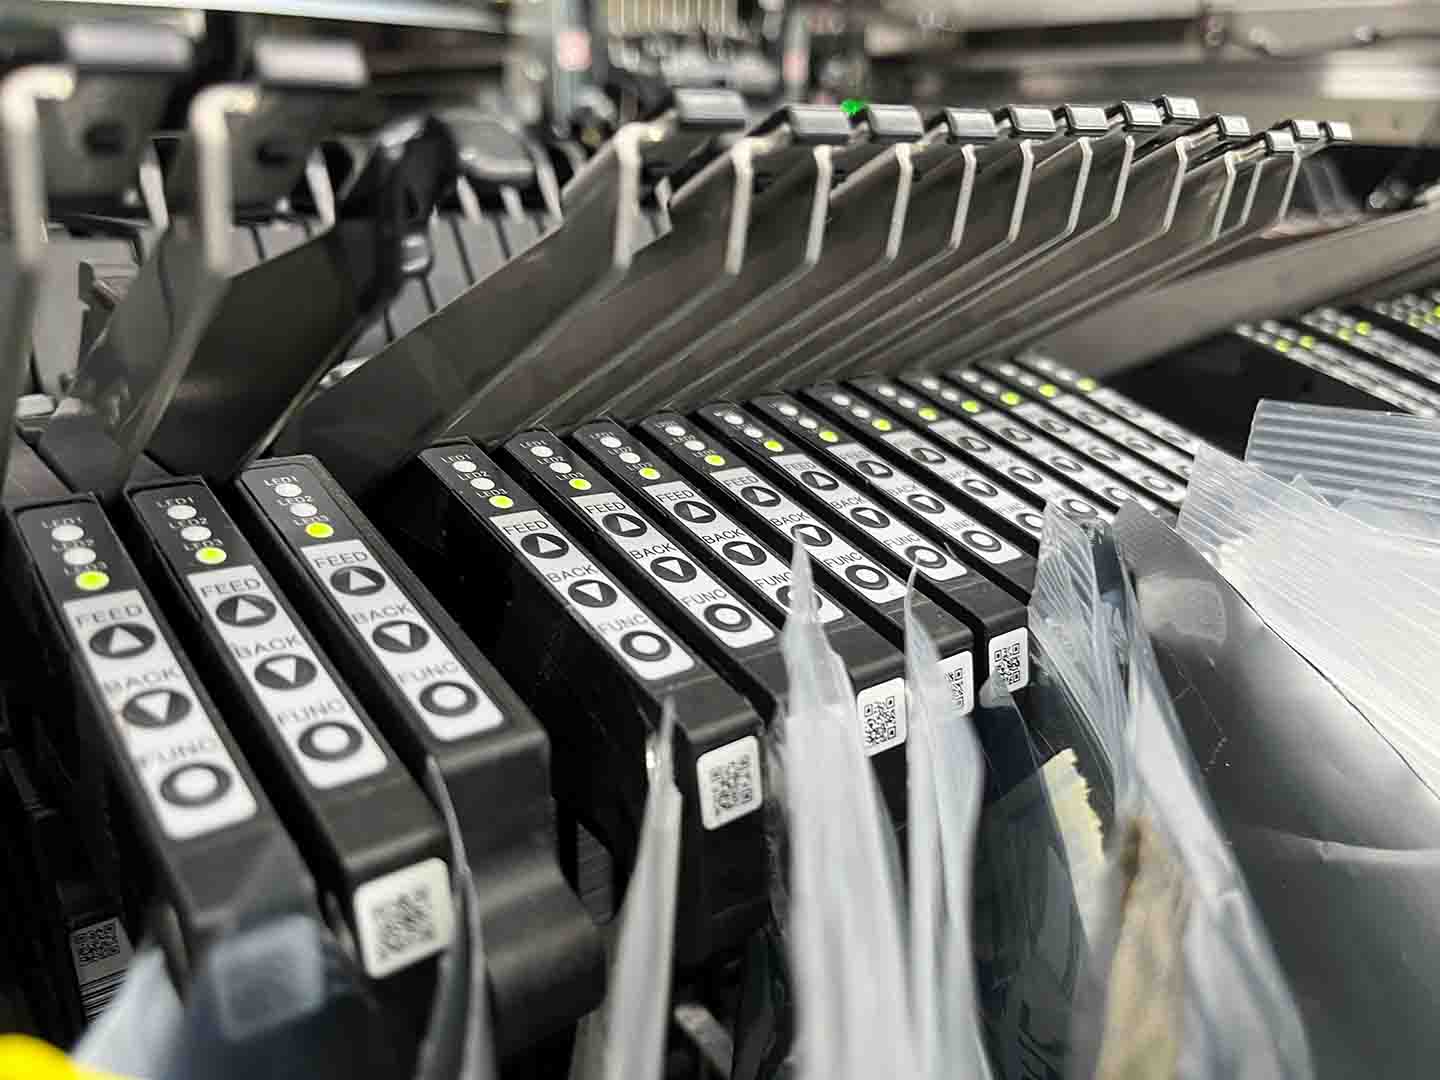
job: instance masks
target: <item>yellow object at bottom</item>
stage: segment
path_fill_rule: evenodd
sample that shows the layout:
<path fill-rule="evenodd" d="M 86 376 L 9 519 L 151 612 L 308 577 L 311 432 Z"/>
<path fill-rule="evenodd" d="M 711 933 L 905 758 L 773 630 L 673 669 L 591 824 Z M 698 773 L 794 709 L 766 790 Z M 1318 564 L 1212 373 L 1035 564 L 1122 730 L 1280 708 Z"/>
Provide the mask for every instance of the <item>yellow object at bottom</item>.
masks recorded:
<path fill-rule="evenodd" d="M 0 1035 L 0 1080 L 122 1080 L 110 1074 L 103 1073 L 79 1066 L 72 1062 L 64 1052 L 41 1040 L 21 1035 Z"/>

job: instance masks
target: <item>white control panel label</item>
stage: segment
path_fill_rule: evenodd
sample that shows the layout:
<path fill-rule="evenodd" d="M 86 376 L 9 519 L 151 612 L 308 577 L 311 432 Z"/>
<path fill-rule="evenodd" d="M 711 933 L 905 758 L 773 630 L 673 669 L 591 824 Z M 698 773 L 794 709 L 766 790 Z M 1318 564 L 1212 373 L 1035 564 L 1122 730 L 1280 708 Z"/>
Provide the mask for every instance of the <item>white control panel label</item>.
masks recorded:
<path fill-rule="evenodd" d="M 1125 452 L 1115 448 L 1105 440 L 1080 430 L 1058 418 L 1051 410 L 1034 402 L 1027 402 L 1015 408 L 1016 413 L 1063 442 L 1143 488 L 1176 505 L 1183 501 L 1184 491 L 1183 487 L 1163 476 L 1154 468 Z"/>
<path fill-rule="evenodd" d="M 580 549 L 539 511 L 524 511 L 490 518 L 492 524 L 541 574 L 577 617 L 584 621 L 640 678 L 658 680 L 693 669 L 694 662 L 672 637 Z"/>
<path fill-rule="evenodd" d="M 1081 397 L 1071 394 L 1061 394 L 1047 399 L 1050 405 L 1068 417 L 1109 437 L 1179 476 L 1189 477 L 1192 459 L 1168 446 L 1164 446 L 1134 430 L 1131 426 L 1117 417 L 1110 416 Z"/>
<path fill-rule="evenodd" d="M 920 573 L 934 581 L 948 581 L 965 576 L 969 570 L 942 550 L 876 505 L 857 489 L 841 480 L 806 454 L 776 456 L 772 461 L 799 480 L 834 509 L 845 514 L 868 534 L 902 557 L 906 563 L 918 566 Z"/>
<path fill-rule="evenodd" d="M 432 858 L 366 882 L 354 890 L 354 908 L 356 932 L 365 971 L 373 978 L 384 978 L 445 949 L 454 937 L 454 912 L 448 867 L 442 859 Z"/>
<path fill-rule="evenodd" d="M 140 593 L 136 589 L 67 601 L 62 606 L 76 645 L 108 707 L 127 754 L 165 833 L 175 839 L 192 839 L 244 821 L 257 813 L 257 804 Z"/>
<path fill-rule="evenodd" d="M 773 640 L 776 633 L 760 616 L 689 558 L 685 552 L 661 534 L 627 502 L 614 492 L 573 498 L 573 502 L 596 520 L 609 542 L 627 554 L 681 606 L 693 620 L 703 625 L 711 635 L 729 646 L 738 648 Z"/>
<path fill-rule="evenodd" d="M 327 589 L 395 686 L 405 695 L 434 737 L 448 742 L 496 728 L 504 722 L 501 712 L 362 541 L 351 540 L 307 546 L 300 551 L 313 576 Z"/>
<path fill-rule="evenodd" d="M 929 440 L 912 431 L 896 431 L 884 436 L 887 442 L 921 465 L 933 475 L 962 491 L 994 512 L 1037 538 L 1043 530 L 1043 516 L 1035 508 L 994 484 L 976 470 L 945 453 Z"/>
<path fill-rule="evenodd" d="M 927 429 L 958 448 L 983 457 L 995 468 L 1013 481 L 1026 487 L 1048 503 L 1057 502 L 1061 509 L 1078 519 L 1097 517 L 1110 521 L 1114 515 L 1083 498 L 1015 454 L 981 437 L 961 421 L 951 418 L 930 424 Z"/>
<path fill-rule="evenodd" d="M 689 507 L 681 508 L 677 501 L 671 512 L 691 527 L 693 531 L 779 606 L 788 612 L 791 592 L 791 569 L 782 560 L 738 526 L 717 512 L 715 520 L 697 524 L 688 520 L 696 512 Z M 781 496 L 767 485 L 758 483 L 740 491 L 741 498 L 761 512 L 778 504 Z M 815 592 L 818 615 L 822 623 L 830 623 L 844 617 L 845 612 L 819 589 Z M 696 497 L 690 501 L 678 493 L 682 491 L 695 495 L 683 481 L 648 488 L 653 494 L 664 488 L 680 501 L 709 507 L 709 503 Z"/>
<path fill-rule="evenodd" d="M 849 462 L 875 485 L 922 515 L 952 539 L 992 564 L 999 565 L 1024 557 L 1022 552 L 950 503 L 879 459 L 872 450 L 856 442 L 845 442 L 829 448 L 836 456 Z"/>
<path fill-rule="evenodd" d="M 904 743 L 908 736 L 907 709 L 907 692 L 904 680 L 898 677 L 858 692 L 856 702 L 862 748 L 868 757 Z"/>
<path fill-rule="evenodd" d="M 880 605 L 904 599 L 906 585 L 854 547 L 842 536 L 815 519 L 809 512 L 767 484 L 754 471 L 741 467 L 713 473 L 712 477 L 754 506 L 761 516 L 796 542 L 803 543 L 810 554 L 847 581 L 862 594 Z M 761 491 L 774 494 L 774 498 L 765 497 L 757 502 L 755 496 Z"/>
<path fill-rule="evenodd" d="M 1148 410 L 1115 391 L 1105 387 L 1099 387 L 1090 393 L 1091 398 L 1117 414 L 1181 450 L 1192 454 L 1198 452 L 1200 441 L 1179 429 L 1159 415 Z"/>
<path fill-rule="evenodd" d="M 250 565 L 189 574 L 187 579 L 241 671 L 308 782 L 320 789 L 329 789 L 382 772 L 389 762 L 384 752 L 264 579 Z"/>
<path fill-rule="evenodd" d="M 1163 509 L 1159 502 L 1135 491 L 1070 453 L 1066 448 L 1018 423 L 998 410 L 986 410 L 973 416 L 975 422 L 1010 443 L 1020 448 L 1063 475 L 1071 478 L 1099 496 L 1118 506 L 1134 500 L 1152 511 Z"/>
<path fill-rule="evenodd" d="M 696 759 L 697 785 L 700 793 L 702 824 L 706 830 L 715 830 L 760 808 L 763 803 L 763 795 L 759 741 L 752 734 L 707 752 Z"/>

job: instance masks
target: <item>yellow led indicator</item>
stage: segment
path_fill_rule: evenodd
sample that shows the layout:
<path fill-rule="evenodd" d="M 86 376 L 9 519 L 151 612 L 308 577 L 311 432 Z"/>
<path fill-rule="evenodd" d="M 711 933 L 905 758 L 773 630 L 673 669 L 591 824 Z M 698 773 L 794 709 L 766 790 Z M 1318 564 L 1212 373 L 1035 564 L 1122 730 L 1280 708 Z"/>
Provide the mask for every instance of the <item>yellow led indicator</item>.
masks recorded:
<path fill-rule="evenodd" d="M 968 413 L 974 414 L 981 412 L 981 406 L 978 401 L 971 399 L 966 399 L 961 405 L 962 410 Z"/>
<path fill-rule="evenodd" d="M 1022 400 L 1020 396 L 1013 391 L 1005 391 L 1001 396 L 1001 401 L 1007 405 L 1014 406 L 1018 406 Z"/>
<path fill-rule="evenodd" d="M 772 452 L 777 453 L 783 451 L 784 447 L 778 440 L 772 438 L 765 440 L 762 444 L 764 448 Z"/>
<path fill-rule="evenodd" d="M 939 413 L 935 408 L 928 406 L 923 406 L 918 411 L 918 415 L 923 419 L 929 421 L 934 421 L 939 419 Z"/>
<path fill-rule="evenodd" d="M 726 459 L 721 455 L 717 453 L 708 453 L 703 459 L 706 463 L 715 466 L 722 466 L 726 463 Z"/>
<path fill-rule="evenodd" d="M 107 587 L 110 582 L 109 576 L 105 572 L 97 570 L 87 570 L 74 577 L 75 586 L 83 591 L 92 592 L 101 590 Z"/>
<path fill-rule="evenodd" d="M 658 470 L 650 466 L 645 466 L 639 469 L 639 475 L 643 478 L 650 480 L 659 479 L 661 474 Z"/>
<path fill-rule="evenodd" d="M 307 524 L 304 531 L 311 537 L 317 539 L 327 539 L 334 535 L 334 529 L 330 524 L 323 522 L 315 521 Z"/>
<path fill-rule="evenodd" d="M 1368 336 L 1372 329 L 1372 324 L 1366 321 L 1360 321 L 1355 324 L 1354 331 L 1362 336 Z"/>
<path fill-rule="evenodd" d="M 821 429 L 818 434 L 821 440 L 828 443 L 833 443 L 837 441 L 839 437 L 836 432 L 830 429 Z"/>
<path fill-rule="evenodd" d="M 503 494 L 497 494 L 489 497 L 488 502 L 494 507 L 500 509 L 508 509 L 514 506 L 514 502 L 512 498 Z"/>
<path fill-rule="evenodd" d="M 1315 338 L 1310 335 L 1302 335 L 1298 340 L 1299 345 L 1306 349 L 1312 349 L 1315 343 Z"/>
<path fill-rule="evenodd" d="M 1041 395 L 1047 398 L 1054 398 L 1059 392 L 1058 388 L 1054 385 L 1050 383 L 1041 384 L 1038 389 Z"/>
<path fill-rule="evenodd" d="M 568 482 L 573 489 L 584 491 L 589 490 L 592 486 L 588 480 L 582 477 L 572 477 Z"/>
<path fill-rule="evenodd" d="M 1352 337 L 1352 332 L 1348 329 L 1342 328 L 1337 332 L 1337 336 L 1343 341 L 1350 341 Z"/>
<path fill-rule="evenodd" d="M 194 554 L 197 560 L 206 565 L 218 565 L 227 560 L 227 552 L 223 549 L 211 546 L 207 546 L 197 549 Z"/>
<path fill-rule="evenodd" d="M 1287 340 L 1283 339 L 1279 339 L 1274 342 L 1274 348 L 1278 351 L 1283 353 L 1290 351 L 1291 343 Z"/>
<path fill-rule="evenodd" d="M 887 419 L 882 417 L 872 420 L 872 426 L 878 430 L 885 432 L 891 431 L 893 424 Z"/>
<path fill-rule="evenodd" d="M 1084 392 L 1090 392 L 1096 389 L 1098 384 L 1092 378 L 1085 377 L 1078 380 L 1076 384 L 1077 388 Z"/>

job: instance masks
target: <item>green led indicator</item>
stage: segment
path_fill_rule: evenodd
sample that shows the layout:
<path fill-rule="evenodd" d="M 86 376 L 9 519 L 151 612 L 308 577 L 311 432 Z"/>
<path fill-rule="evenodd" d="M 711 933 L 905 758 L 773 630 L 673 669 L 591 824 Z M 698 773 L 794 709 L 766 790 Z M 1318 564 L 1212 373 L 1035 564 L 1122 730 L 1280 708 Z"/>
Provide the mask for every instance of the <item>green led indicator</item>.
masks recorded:
<path fill-rule="evenodd" d="M 726 459 L 721 455 L 717 453 L 710 453 L 705 455 L 704 460 L 707 464 L 718 467 L 722 466 L 726 463 Z"/>
<path fill-rule="evenodd" d="M 1362 336 L 1368 336 L 1372 329 L 1371 323 L 1364 321 L 1360 321 L 1355 324 L 1354 331 Z"/>
<path fill-rule="evenodd" d="M 87 570 L 75 576 L 74 581 L 76 587 L 83 591 L 94 592 L 106 588 L 110 582 L 110 578 L 105 572 L 97 570 Z"/>
<path fill-rule="evenodd" d="M 305 532 L 311 537 L 317 539 L 328 539 L 334 535 L 334 529 L 330 524 L 323 522 L 315 521 L 305 525 Z"/>
<path fill-rule="evenodd" d="M 1283 339 L 1274 340 L 1274 348 L 1281 353 L 1289 352 L 1291 344 L 1288 340 Z"/>
<path fill-rule="evenodd" d="M 762 443 L 763 447 L 773 453 L 777 453 L 783 451 L 783 445 L 777 440 L 772 438 L 766 440 Z"/>
<path fill-rule="evenodd" d="M 971 414 L 975 414 L 981 412 L 981 406 L 979 402 L 973 399 L 966 399 L 961 405 L 962 410 Z"/>
<path fill-rule="evenodd" d="M 1309 349 L 1313 348 L 1316 339 L 1311 335 L 1302 335 L 1298 340 L 1298 342 L 1302 348 Z"/>
<path fill-rule="evenodd" d="M 1342 328 L 1337 332 L 1337 336 L 1343 341 L 1350 341 L 1353 335 L 1348 328 Z"/>
<path fill-rule="evenodd" d="M 1005 391 L 1001 396 L 1001 401 L 1005 404 L 1011 406 L 1018 406 L 1022 401 L 1020 395 L 1013 391 Z"/>
<path fill-rule="evenodd" d="M 1058 388 L 1054 385 L 1050 383 L 1041 384 L 1038 389 L 1041 395 L 1047 398 L 1054 398 L 1059 392 Z"/>
<path fill-rule="evenodd" d="M 589 490 L 592 486 L 588 480 L 582 477 L 572 477 L 568 482 L 573 489 L 583 491 Z"/>
<path fill-rule="evenodd" d="M 197 560 L 206 565 L 217 565 L 226 561 L 227 555 L 226 551 L 217 547 L 207 546 L 197 549 L 194 553 Z"/>
<path fill-rule="evenodd" d="M 849 98 L 842 101 L 840 107 L 849 117 L 853 117 L 860 113 L 867 108 L 869 103 L 862 99 Z"/>
<path fill-rule="evenodd" d="M 827 443 L 833 443 L 837 441 L 839 437 L 837 433 L 830 429 L 821 429 L 818 433 L 821 440 Z"/>
<path fill-rule="evenodd" d="M 1097 387 L 1096 381 L 1088 377 L 1084 377 L 1077 381 L 1076 385 L 1082 392 L 1093 392 Z"/>
<path fill-rule="evenodd" d="M 653 467 L 649 466 L 645 466 L 639 469 L 639 473 L 641 477 L 650 480 L 659 479 L 660 475 L 659 471 Z"/>
<path fill-rule="evenodd" d="M 918 415 L 923 419 L 927 421 L 935 421 L 939 419 L 939 414 L 937 410 L 930 406 L 923 406 L 918 411 Z"/>
<path fill-rule="evenodd" d="M 883 432 L 887 432 L 891 430 L 893 426 L 890 420 L 882 417 L 872 420 L 872 426 L 878 430 Z"/>
<path fill-rule="evenodd" d="M 488 502 L 494 507 L 500 509 L 508 509 L 513 507 L 514 503 L 513 499 L 506 495 L 500 494 L 489 496 Z"/>

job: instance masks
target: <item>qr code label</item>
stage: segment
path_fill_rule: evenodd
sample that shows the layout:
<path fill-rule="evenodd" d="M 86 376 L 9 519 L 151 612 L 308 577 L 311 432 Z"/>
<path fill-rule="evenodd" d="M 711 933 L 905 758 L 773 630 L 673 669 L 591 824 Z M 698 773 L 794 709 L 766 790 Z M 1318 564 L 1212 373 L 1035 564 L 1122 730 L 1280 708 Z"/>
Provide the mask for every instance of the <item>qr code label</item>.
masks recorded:
<path fill-rule="evenodd" d="M 998 676 L 1009 691 L 1014 692 L 1029 684 L 1028 631 L 1022 627 L 990 639 L 990 671 Z"/>
<path fill-rule="evenodd" d="M 867 755 L 871 756 L 904 743 L 908 735 L 906 708 L 906 689 L 903 678 L 896 678 L 869 688 L 857 695 L 857 710 L 860 726 L 862 748 Z"/>
<path fill-rule="evenodd" d="M 740 818 L 759 808 L 763 804 L 758 740 L 753 736 L 747 736 L 701 755 L 697 762 L 697 777 L 701 800 L 701 817 L 705 829 L 714 830 Z"/>
<path fill-rule="evenodd" d="M 433 858 L 365 883 L 355 890 L 354 905 L 357 935 L 365 971 L 374 978 L 384 978 L 446 948 L 453 937 L 453 911 L 448 868 L 443 860 Z"/>
<path fill-rule="evenodd" d="M 952 699 L 959 713 L 968 714 L 974 710 L 974 673 L 973 654 L 967 651 L 944 659 L 940 661 L 939 668 L 947 683 Z"/>
<path fill-rule="evenodd" d="M 132 944 L 119 918 L 110 918 L 73 931 L 70 935 L 70 943 L 82 1008 L 87 1021 L 92 1020 L 106 1007 L 120 989 L 133 954 Z"/>

